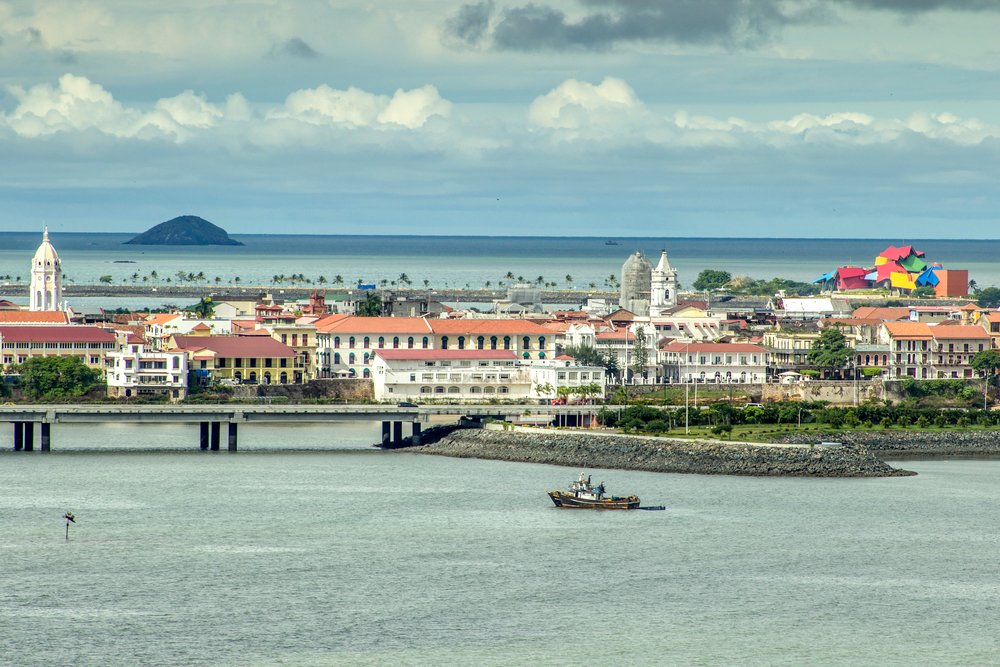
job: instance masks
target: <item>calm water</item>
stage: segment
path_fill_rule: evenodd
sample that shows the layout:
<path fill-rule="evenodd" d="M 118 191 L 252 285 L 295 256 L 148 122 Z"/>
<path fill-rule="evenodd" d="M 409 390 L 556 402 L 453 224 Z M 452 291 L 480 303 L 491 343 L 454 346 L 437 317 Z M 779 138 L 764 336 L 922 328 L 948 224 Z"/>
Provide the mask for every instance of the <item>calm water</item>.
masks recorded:
<path fill-rule="evenodd" d="M 116 283 L 156 284 L 170 277 L 176 281 L 176 272 L 204 272 L 208 283 L 231 283 L 238 276 L 242 285 L 269 284 L 275 275 L 301 274 L 313 280 L 341 275 L 346 284 L 397 280 L 402 272 L 419 288 L 427 280 L 430 287 L 496 286 L 508 272 L 531 281 L 543 276 L 544 281 L 579 289 L 603 288 L 608 275 L 620 276 L 621 265 L 630 253 L 639 248 L 655 263 L 661 248 L 667 248 L 682 285 L 690 285 L 702 269 L 714 268 L 757 278 L 785 277 L 807 282 L 842 264 L 869 264 L 889 244 L 913 243 L 927 254 L 927 260 L 940 262 L 947 268 L 965 268 L 981 286 L 1000 285 L 1000 240 L 909 240 L 622 238 L 617 246 L 608 246 L 603 238 L 458 237 L 249 235 L 236 237 L 247 244 L 241 247 L 149 247 L 122 245 L 128 234 L 52 233 L 52 239 L 63 261 L 65 276 L 78 283 L 96 283 L 101 275 L 110 275 Z M 41 239 L 38 234 L 0 232 L 0 276 L 27 277 L 31 256 Z M 150 281 L 153 270 L 159 278 Z"/>
<path fill-rule="evenodd" d="M 194 452 L 194 427 L 57 427 L 52 454 L 0 452 L 0 661 L 12 665 L 343 665 L 560 665 L 581 661 L 612 665 L 713 664 L 995 664 L 1000 646 L 1000 574 L 996 509 L 1000 496 L 997 461 L 907 462 L 918 477 L 871 480 L 765 479 L 593 471 L 616 491 L 637 493 L 647 502 L 668 504 L 666 512 L 576 513 L 553 509 L 543 491 L 568 484 L 576 469 L 442 458 L 369 450 L 375 425 L 335 427 L 243 428 L 240 454 Z M 60 515 L 71 508 L 80 520 L 65 542 Z"/>

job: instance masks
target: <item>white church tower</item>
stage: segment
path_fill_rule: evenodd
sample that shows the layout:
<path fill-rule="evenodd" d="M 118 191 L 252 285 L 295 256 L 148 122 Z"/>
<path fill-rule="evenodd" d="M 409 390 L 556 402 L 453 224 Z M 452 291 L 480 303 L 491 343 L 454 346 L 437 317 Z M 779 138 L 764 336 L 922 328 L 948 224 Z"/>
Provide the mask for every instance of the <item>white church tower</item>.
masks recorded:
<path fill-rule="evenodd" d="M 653 270 L 651 274 L 650 317 L 658 317 L 677 305 L 677 271 L 670 265 L 666 250 L 662 250 L 658 264 Z"/>
<path fill-rule="evenodd" d="M 30 311 L 53 311 L 61 309 L 62 293 L 62 273 L 59 257 L 49 239 L 46 226 L 42 242 L 36 251 L 32 260 L 31 276 Z"/>

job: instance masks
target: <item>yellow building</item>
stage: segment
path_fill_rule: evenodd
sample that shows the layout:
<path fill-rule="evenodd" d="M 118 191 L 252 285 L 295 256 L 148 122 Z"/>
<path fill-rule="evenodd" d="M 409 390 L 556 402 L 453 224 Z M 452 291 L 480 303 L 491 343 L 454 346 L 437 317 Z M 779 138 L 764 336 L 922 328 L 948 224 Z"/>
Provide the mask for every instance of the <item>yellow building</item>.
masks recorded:
<path fill-rule="evenodd" d="M 241 336 L 206 336 L 200 335 L 188 336 L 174 335 L 169 340 L 167 349 L 187 352 L 189 369 L 204 382 L 228 382 L 236 384 L 299 384 L 307 380 L 303 367 L 294 350 L 267 335 Z"/>
<path fill-rule="evenodd" d="M 0 360 L 5 371 L 9 371 L 13 365 L 23 363 L 33 357 L 56 356 L 76 356 L 86 365 L 105 373 L 106 369 L 106 355 L 118 349 L 115 333 L 97 327 L 65 325 L 10 325 L 0 327 Z"/>

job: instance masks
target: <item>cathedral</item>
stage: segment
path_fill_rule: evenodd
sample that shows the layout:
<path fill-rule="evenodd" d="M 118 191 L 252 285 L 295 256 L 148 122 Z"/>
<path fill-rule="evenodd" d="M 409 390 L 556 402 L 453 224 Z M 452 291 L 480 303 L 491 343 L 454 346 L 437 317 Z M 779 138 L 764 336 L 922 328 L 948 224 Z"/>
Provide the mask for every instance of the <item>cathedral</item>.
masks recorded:
<path fill-rule="evenodd" d="M 662 250 L 657 266 L 654 268 L 641 251 L 637 251 L 627 259 L 623 266 L 620 290 L 620 306 L 641 317 L 658 317 L 677 305 L 677 272 L 669 263 L 666 250 Z"/>
<path fill-rule="evenodd" d="M 48 232 L 46 227 L 43 234 L 42 242 L 36 251 L 32 259 L 30 293 L 30 311 L 54 311 L 62 309 L 62 271 L 59 257 L 49 239 Z"/>

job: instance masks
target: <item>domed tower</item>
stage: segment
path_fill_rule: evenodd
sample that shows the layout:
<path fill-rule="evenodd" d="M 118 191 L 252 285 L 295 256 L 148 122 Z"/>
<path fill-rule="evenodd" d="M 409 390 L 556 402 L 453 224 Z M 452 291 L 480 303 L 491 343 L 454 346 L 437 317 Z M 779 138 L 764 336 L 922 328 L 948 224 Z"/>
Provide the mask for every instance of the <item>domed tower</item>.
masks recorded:
<path fill-rule="evenodd" d="M 620 294 L 620 306 L 631 312 L 644 317 L 648 314 L 650 300 L 652 265 L 641 252 L 637 251 L 629 257 L 622 266 Z"/>
<path fill-rule="evenodd" d="M 60 259 L 49 239 L 48 232 L 46 227 L 43 234 L 42 242 L 36 251 L 32 260 L 30 296 L 30 311 L 52 311 L 59 310 L 62 297 L 62 276 Z"/>
<path fill-rule="evenodd" d="M 650 317 L 656 317 L 673 307 L 677 305 L 677 271 L 670 266 L 666 250 L 661 250 L 661 256 L 657 265 L 652 272 L 651 287 Z"/>

